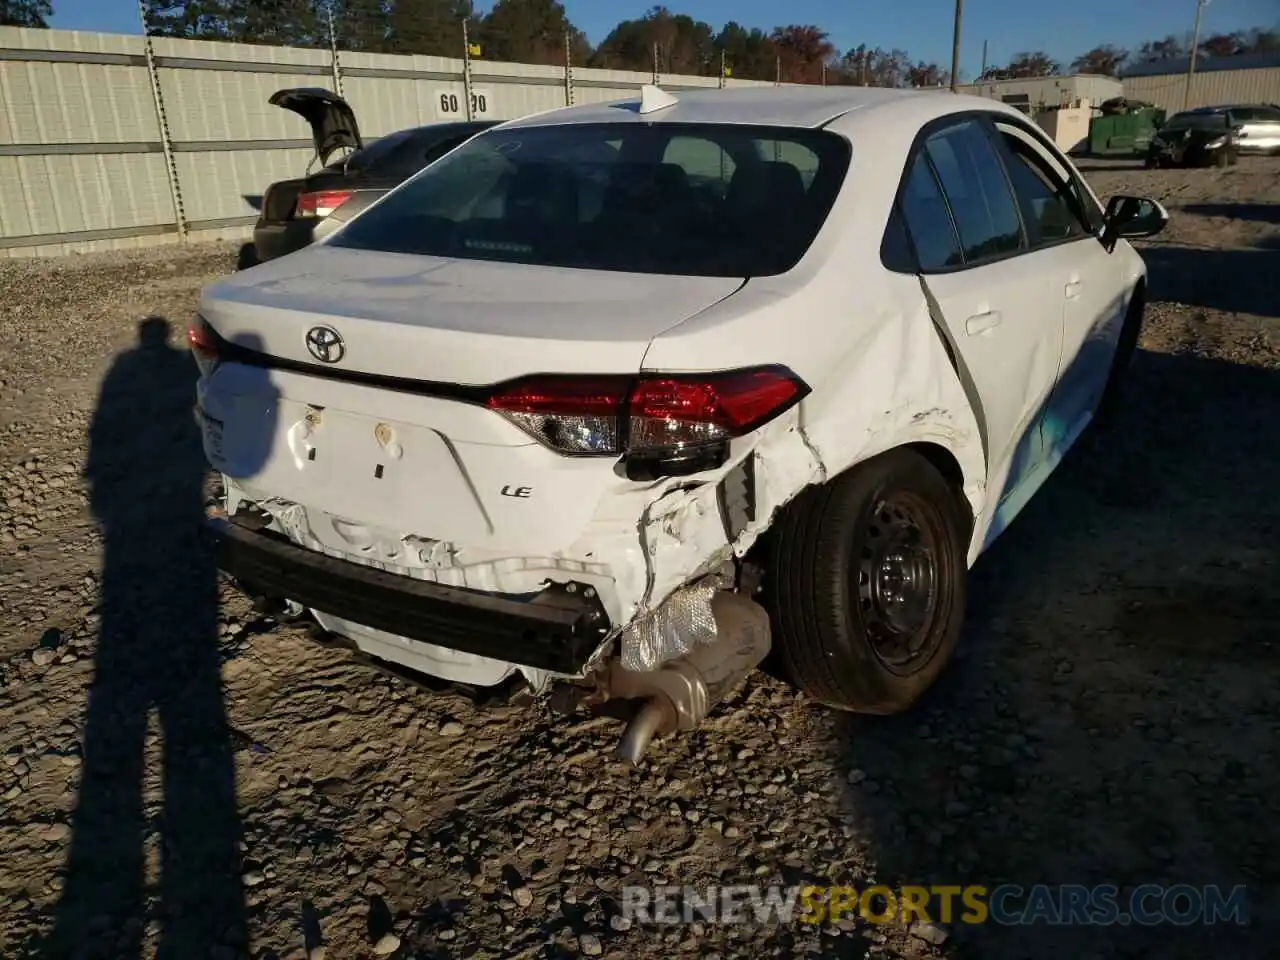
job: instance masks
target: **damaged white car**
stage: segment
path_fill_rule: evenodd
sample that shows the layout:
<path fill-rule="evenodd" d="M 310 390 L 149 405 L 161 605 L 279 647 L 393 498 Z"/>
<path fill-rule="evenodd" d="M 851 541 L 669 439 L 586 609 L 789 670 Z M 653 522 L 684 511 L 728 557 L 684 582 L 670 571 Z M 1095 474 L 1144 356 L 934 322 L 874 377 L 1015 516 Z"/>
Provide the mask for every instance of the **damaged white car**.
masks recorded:
<path fill-rule="evenodd" d="M 773 649 L 793 683 L 818 703 L 877 714 L 905 709 L 940 673 L 961 631 L 969 566 L 1017 514 L 1112 395 L 1138 340 L 1146 285 L 1144 262 L 1124 238 L 1156 234 L 1168 216 L 1153 200 L 1117 196 L 1103 209 L 1068 159 L 1021 113 L 992 101 L 940 93 L 848 88 L 710 90 L 673 95 L 649 86 L 633 101 L 568 108 L 497 125 L 431 165 L 316 246 L 230 277 L 206 290 L 189 341 L 201 369 L 197 400 L 209 462 L 225 476 L 226 512 L 208 521 L 222 567 L 255 596 L 272 598 L 381 661 L 473 688 L 522 687 L 582 704 L 622 698 L 636 707 L 618 752 L 636 762 L 654 737 L 693 727 Z"/>

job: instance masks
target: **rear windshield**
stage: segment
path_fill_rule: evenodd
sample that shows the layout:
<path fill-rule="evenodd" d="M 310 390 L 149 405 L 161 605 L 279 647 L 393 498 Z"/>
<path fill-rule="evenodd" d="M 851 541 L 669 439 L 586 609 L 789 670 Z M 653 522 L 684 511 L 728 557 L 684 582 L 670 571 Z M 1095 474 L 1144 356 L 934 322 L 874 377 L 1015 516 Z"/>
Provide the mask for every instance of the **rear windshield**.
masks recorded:
<path fill-rule="evenodd" d="M 340 159 L 329 164 L 326 169 L 338 171 L 345 169 L 353 171 L 364 171 L 385 158 L 415 135 L 416 130 L 410 129 L 395 132 L 379 138 L 363 148 L 352 153 L 348 159 Z"/>
<path fill-rule="evenodd" d="M 717 125 L 616 123 L 567 125 L 486 131 L 425 170 L 338 233 L 330 243 L 347 248 L 566 267 L 693 276 L 760 276 L 781 273 L 795 264 L 806 251 L 828 213 L 849 164 L 849 144 L 836 135 L 818 130 Z"/>

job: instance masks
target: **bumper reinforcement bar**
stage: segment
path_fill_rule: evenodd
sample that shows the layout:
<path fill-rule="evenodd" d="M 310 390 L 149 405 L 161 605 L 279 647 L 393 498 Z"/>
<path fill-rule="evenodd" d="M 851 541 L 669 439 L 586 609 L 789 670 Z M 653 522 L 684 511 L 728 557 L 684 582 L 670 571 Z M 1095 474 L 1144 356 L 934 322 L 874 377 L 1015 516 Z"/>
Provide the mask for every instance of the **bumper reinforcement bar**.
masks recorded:
<path fill-rule="evenodd" d="M 295 601 L 301 606 L 382 631 L 450 649 L 570 676 L 581 672 L 609 630 L 609 619 L 593 588 L 577 582 L 553 583 L 524 599 L 438 584 L 383 571 L 300 547 L 275 532 L 255 530 L 224 517 L 208 518 L 204 529 L 215 551 L 218 567 L 241 583 L 245 591 L 254 595 Z"/>

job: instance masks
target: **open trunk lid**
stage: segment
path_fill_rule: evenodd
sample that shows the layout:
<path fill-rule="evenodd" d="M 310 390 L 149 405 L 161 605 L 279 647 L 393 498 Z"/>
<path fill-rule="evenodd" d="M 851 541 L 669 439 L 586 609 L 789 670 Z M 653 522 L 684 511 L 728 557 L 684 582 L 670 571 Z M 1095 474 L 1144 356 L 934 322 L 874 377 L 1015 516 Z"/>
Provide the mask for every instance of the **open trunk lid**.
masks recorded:
<path fill-rule="evenodd" d="M 330 159 L 338 150 L 345 149 L 353 152 L 362 148 L 363 144 L 354 112 L 348 103 L 336 94 L 326 88 L 290 88 L 278 91 L 269 98 L 270 104 L 289 110 L 302 116 L 311 127 L 316 153 L 321 165 L 327 165 Z"/>
<path fill-rule="evenodd" d="M 397 544 L 406 536 L 511 557 L 550 557 L 581 537 L 607 490 L 627 483 L 615 472 L 616 456 L 567 456 L 540 442 L 505 415 L 485 406 L 483 387 L 534 374 L 637 374 L 652 338 L 735 292 L 744 280 L 623 274 L 369 252 L 319 246 L 234 276 L 207 290 L 199 311 L 220 338 L 232 345 L 225 361 L 200 383 L 206 450 L 214 466 L 236 479 L 252 497 L 279 497 L 305 506 L 313 534 L 322 544 L 347 553 L 362 551 L 388 530 Z"/>

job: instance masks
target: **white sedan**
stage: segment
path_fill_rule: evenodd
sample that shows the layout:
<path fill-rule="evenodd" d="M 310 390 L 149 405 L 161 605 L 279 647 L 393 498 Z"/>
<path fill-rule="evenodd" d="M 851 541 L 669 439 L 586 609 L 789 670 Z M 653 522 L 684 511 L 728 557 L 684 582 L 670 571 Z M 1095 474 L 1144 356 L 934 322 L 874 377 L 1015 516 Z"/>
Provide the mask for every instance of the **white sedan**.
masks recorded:
<path fill-rule="evenodd" d="M 773 649 L 795 685 L 812 699 L 838 709 L 887 714 L 907 708 L 940 673 L 962 629 L 968 568 L 1030 499 L 1097 414 L 1111 405 L 1138 338 L 1146 295 L 1145 263 L 1124 238 L 1155 235 L 1168 216 L 1153 200 L 1115 196 L 1104 208 L 1068 159 L 1020 112 L 993 101 L 942 92 L 847 88 L 766 88 L 672 94 L 647 86 L 634 101 L 567 108 L 498 125 L 435 162 L 318 245 L 231 277 L 206 290 L 189 340 L 201 369 L 197 400 L 209 461 L 225 476 L 226 511 L 208 523 L 222 566 L 250 592 L 318 623 L 373 658 L 471 688 L 555 693 L 565 707 L 623 698 L 637 706 L 618 751 L 637 762 L 654 736 L 693 727 Z"/>

